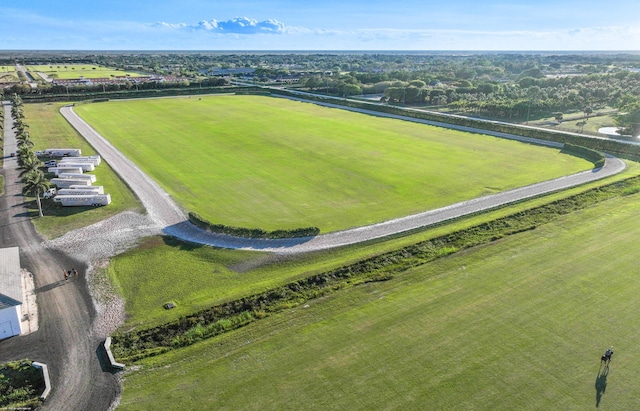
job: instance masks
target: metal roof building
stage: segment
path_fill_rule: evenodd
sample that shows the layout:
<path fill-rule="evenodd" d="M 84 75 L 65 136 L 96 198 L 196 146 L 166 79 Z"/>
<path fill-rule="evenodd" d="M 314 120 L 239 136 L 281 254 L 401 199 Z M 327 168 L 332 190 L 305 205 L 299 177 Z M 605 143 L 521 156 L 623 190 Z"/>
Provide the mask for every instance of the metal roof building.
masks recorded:
<path fill-rule="evenodd" d="M 18 247 L 0 249 L 0 339 L 2 339 L 21 334 L 21 306 L 23 302 L 23 295 L 22 278 Z"/>

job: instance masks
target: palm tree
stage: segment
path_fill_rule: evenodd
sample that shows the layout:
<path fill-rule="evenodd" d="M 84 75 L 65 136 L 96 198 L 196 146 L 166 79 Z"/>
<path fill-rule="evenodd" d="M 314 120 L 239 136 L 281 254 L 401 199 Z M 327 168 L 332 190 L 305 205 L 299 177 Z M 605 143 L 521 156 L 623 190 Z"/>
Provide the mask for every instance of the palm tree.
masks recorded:
<path fill-rule="evenodd" d="M 30 149 L 34 146 L 34 144 L 30 137 L 30 134 L 26 131 L 24 131 L 16 136 L 16 140 L 18 148 L 27 147 Z"/>
<path fill-rule="evenodd" d="M 24 178 L 24 183 L 23 194 L 30 194 L 35 195 L 40 217 L 44 216 L 43 215 L 40 197 L 50 186 L 50 182 L 46 179 L 43 172 L 39 170 L 34 170 L 26 174 Z"/>
<path fill-rule="evenodd" d="M 22 166 L 22 161 L 31 155 L 36 155 L 32 152 L 31 148 L 26 145 L 21 145 L 23 146 L 18 146 L 16 153 L 18 166 Z"/>
<path fill-rule="evenodd" d="M 22 170 L 19 175 L 20 178 L 31 172 L 39 170 L 39 168 L 43 166 L 43 162 L 39 160 L 37 156 L 31 151 L 24 157 L 18 157 L 18 168 Z"/>

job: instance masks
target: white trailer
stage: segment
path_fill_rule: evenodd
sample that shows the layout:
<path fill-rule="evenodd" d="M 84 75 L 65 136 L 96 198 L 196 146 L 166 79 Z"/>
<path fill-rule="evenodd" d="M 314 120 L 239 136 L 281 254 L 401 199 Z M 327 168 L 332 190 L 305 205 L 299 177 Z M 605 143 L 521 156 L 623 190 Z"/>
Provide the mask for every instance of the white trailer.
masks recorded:
<path fill-rule="evenodd" d="M 81 168 L 84 172 L 88 171 L 92 171 L 96 170 L 94 164 L 89 162 L 83 163 L 81 162 L 61 161 L 57 163 L 57 167 L 68 167 Z M 76 159 L 74 158 L 68 158 L 71 159 Z"/>
<path fill-rule="evenodd" d="M 93 174 L 71 173 L 61 173 L 57 176 L 60 178 L 77 179 L 78 179 L 90 181 L 90 184 L 96 181 L 96 176 Z"/>
<path fill-rule="evenodd" d="M 81 156 L 81 149 L 63 148 L 56 148 L 54 149 L 46 149 L 40 154 L 49 157 L 77 157 Z"/>
<path fill-rule="evenodd" d="M 88 195 L 58 195 L 53 198 L 54 202 L 60 203 L 64 206 L 102 206 L 110 204 L 111 199 L 109 194 L 92 194 Z"/>
<path fill-rule="evenodd" d="M 83 173 L 83 169 L 79 167 L 61 167 L 55 166 L 57 167 L 50 167 L 46 170 L 50 173 L 52 173 L 58 176 L 62 173 L 81 174 Z"/>
<path fill-rule="evenodd" d="M 91 156 L 66 157 L 61 159 L 62 162 L 68 161 L 76 163 L 82 162 L 83 163 L 91 163 L 95 165 L 93 166 L 97 166 L 101 164 L 101 159 L 100 155 L 93 155 Z"/>
<path fill-rule="evenodd" d="M 57 193 L 59 195 L 81 195 L 100 194 L 104 194 L 103 186 L 83 186 L 80 188 L 67 188 L 58 190 Z"/>
<path fill-rule="evenodd" d="M 91 186 L 91 181 L 86 179 L 63 178 L 54 178 L 50 180 L 51 183 L 56 185 L 58 189 L 69 188 L 74 185 L 79 186 Z"/>

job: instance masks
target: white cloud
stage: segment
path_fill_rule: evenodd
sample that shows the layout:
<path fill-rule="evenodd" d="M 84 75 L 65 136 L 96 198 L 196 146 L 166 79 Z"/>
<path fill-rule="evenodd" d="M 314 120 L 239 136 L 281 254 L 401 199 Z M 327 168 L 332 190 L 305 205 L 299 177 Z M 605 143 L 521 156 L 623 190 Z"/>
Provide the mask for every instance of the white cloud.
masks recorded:
<path fill-rule="evenodd" d="M 219 21 L 214 19 L 210 20 L 204 20 L 192 25 L 181 23 L 172 23 L 162 22 L 154 24 L 151 26 L 178 29 L 188 29 L 198 31 L 198 30 L 215 33 L 244 34 L 283 34 L 288 30 L 283 23 L 275 19 L 271 19 L 260 21 L 244 17 L 237 17 L 232 19 L 224 21 Z"/>

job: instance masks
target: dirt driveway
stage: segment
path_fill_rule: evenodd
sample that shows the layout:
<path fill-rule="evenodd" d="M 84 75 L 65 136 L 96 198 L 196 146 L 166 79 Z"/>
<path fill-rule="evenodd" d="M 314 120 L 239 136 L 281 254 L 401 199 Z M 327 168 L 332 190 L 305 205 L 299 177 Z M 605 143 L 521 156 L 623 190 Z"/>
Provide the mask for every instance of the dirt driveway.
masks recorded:
<path fill-rule="evenodd" d="M 0 197 L 0 247 L 20 247 L 21 266 L 34 274 L 38 305 L 40 325 L 39 330 L 29 335 L 15 337 L 0 341 L 0 362 L 25 358 L 46 363 L 49 369 L 53 389 L 43 409 L 76 411 L 81 410 L 107 410 L 120 393 L 120 386 L 114 374 L 103 368 L 101 344 L 105 336 L 95 334 L 91 329 L 95 314 L 85 279 L 87 264 L 54 249 L 43 246 L 43 240 L 35 230 L 28 215 L 14 158 L 5 158 L 3 173 L 5 180 L 5 194 Z M 5 104 L 5 144 L 12 144 L 14 139 L 11 123 L 10 108 Z M 79 277 L 65 282 L 62 272 L 75 267 L 80 273 Z"/>

